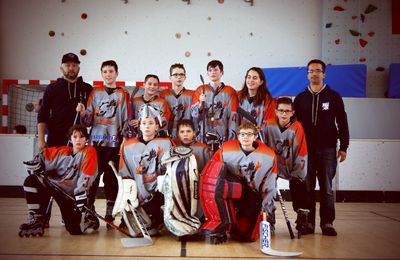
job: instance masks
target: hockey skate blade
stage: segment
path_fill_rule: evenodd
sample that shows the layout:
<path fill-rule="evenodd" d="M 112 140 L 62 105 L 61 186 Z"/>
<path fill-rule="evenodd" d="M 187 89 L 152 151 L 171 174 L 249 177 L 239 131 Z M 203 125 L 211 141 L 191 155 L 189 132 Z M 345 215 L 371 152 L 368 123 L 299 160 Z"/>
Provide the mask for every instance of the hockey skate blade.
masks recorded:
<path fill-rule="evenodd" d="M 278 251 L 271 248 L 264 248 L 260 250 L 262 251 L 262 253 L 273 256 L 286 257 L 296 257 L 302 255 L 302 252 L 294 252 Z"/>
<path fill-rule="evenodd" d="M 124 248 L 125 247 L 129 248 L 142 247 L 149 246 L 153 244 L 153 242 L 151 238 L 143 237 L 141 238 L 121 238 L 121 242 Z"/>

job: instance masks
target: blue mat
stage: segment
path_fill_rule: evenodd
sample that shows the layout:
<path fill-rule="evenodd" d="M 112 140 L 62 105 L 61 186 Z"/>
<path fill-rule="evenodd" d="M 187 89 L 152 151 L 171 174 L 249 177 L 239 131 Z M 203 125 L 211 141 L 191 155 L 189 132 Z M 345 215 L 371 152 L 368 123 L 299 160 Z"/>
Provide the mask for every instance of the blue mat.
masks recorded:
<path fill-rule="evenodd" d="M 394 63 L 389 66 L 389 72 L 388 91 L 388 97 L 391 98 L 400 98 L 400 63 Z"/>
<path fill-rule="evenodd" d="M 324 82 L 340 93 L 344 97 L 366 97 L 366 65 L 362 64 L 353 64 L 349 65 L 331 65 L 326 67 L 326 77 Z M 308 86 L 309 82 L 307 78 L 307 67 L 288 67 L 284 68 L 262 68 L 266 76 L 267 86 L 273 97 L 282 96 L 295 96 L 302 91 Z"/>

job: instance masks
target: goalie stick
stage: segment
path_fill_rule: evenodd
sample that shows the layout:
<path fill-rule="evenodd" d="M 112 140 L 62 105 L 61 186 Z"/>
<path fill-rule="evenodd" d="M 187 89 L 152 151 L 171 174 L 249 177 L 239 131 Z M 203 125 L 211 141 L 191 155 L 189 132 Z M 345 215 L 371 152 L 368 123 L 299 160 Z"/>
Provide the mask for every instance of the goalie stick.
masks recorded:
<path fill-rule="evenodd" d="M 121 242 L 124 247 L 136 247 L 149 246 L 153 244 L 153 241 L 150 236 L 144 223 L 142 218 L 135 208 L 133 206 L 130 200 L 128 198 L 127 202 L 128 206 L 129 207 L 136 222 L 137 223 L 141 233 L 142 233 L 143 237 L 133 237 L 129 234 L 130 238 L 121 238 Z M 109 165 L 112 169 L 117 179 L 122 177 L 119 176 L 114 164 L 114 162 L 110 160 L 108 163 Z M 130 223 L 126 223 L 126 225 L 130 225 Z M 123 212 L 124 215 L 127 212 Z"/>
<path fill-rule="evenodd" d="M 281 194 L 279 188 L 277 188 L 277 195 L 280 202 L 284 217 L 288 228 L 291 239 L 294 239 L 295 237 L 292 228 L 290 220 L 289 220 L 285 205 Z"/>
<path fill-rule="evenodd" d="M 260 223 L 260 249 L 262 253 L 273 256 L 286 257 L 290 257 L 299 256 L 303 253 L 301 252 L 295 252 L 281 251 L 275 250 L 271 248 L 271 242 L 270 225 L 266 219 L 266 214 L 267 213 L 263 212 L 263 219 Z"/>

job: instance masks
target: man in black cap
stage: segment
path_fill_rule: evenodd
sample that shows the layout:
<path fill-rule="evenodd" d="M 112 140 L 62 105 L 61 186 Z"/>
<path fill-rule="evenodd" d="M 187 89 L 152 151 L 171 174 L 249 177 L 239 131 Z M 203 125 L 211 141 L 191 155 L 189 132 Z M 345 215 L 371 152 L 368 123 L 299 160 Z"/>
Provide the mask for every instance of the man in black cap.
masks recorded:
<path fill-rule="evenodd" d="M 42 105 L 38 114 L 38 145 L 39 151 L 46 147 L 62 146 L 67 145 L 68 141 L 67 133 L 69 128 L 76 122 L 77 116 L 76 107 L 79 102 L 86 104 L 87 100 L 92 89 L 92 86 L 84 82 L 83 81 L 82 77 L 78 77 L 80 60 L 77 55 L 73 53 L 68 53 L 63 55 L 60 70 L 63 74 L 63 78 L 58 78 L 56 82 L 47 86 L 42 99 Z M 46 127 L 48 136 L 46 144 L 45 137 Z"/>

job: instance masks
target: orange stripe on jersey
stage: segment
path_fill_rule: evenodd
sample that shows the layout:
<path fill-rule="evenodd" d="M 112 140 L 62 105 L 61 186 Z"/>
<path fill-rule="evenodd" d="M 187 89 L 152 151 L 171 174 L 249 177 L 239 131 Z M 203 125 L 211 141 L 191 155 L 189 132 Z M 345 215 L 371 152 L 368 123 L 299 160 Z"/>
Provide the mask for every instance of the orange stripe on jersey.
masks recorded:
<path fill-rule="evenodd" d="M 72 147 L 67 146 L 63 146 L 61 147 L 57 147 L 45 148 L 42 154 L 43 154 L 44 157 L 46 161 L 52 162 L 60 156 L 67 156 L 71 155 L 72 151 Z"/>
<path fill-rule="evenodd" d="M 97 172 L 97 163 L 98 165 L 97 158 L 97 154 L 95 149 L 91 146 L 86 146 L 83 151 L 84 155 L 85 153 L 84 160 L 82 163 L 82 168 L 81 170 L 84 174 L 92 176 Z"/>

